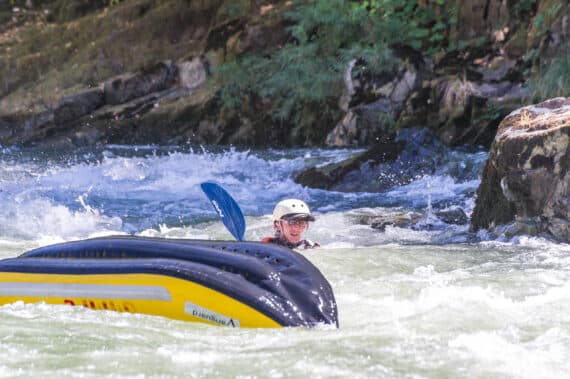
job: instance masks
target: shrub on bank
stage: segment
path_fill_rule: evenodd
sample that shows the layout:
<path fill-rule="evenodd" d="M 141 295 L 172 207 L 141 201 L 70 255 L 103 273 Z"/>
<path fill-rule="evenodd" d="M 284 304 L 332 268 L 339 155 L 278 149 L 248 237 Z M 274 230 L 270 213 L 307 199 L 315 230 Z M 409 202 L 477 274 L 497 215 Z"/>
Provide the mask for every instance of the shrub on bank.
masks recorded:
<path fill-rule="evenodd" d="M 444 5 L 444 1 L 422 4 L 414 0 L 389 1 L 385 0 L 352 1 L 334 0 L 295 1 L 290 9 L 284 15 L 289 25 L 290 39 L 282 46 L 276 46 L 271 50 L 246 52 L 218 67 L 216 79 L 220 87 L 221 99 L 226 108 L 238 109 L 244 106 L 243 101 L 250 101 L 253 97 L 269 105 L 270 111 L 277 125 L 294 125 L 308 135 L 314 126 L 306 120 L 303 110 L 316 108 L 323 117 L 333 115 L 338 112 L 337 101 L 343 85 L 343 74 L 352 59 L 361 62 L 356 69 L 373 75 L 383 72 L 389 72 L 399 63 L 392 53 L 392 46 L 396 44 L 422 49 L 435 53 L 442 49 L 458 47 L 457 41 L 450 41 L 449 34 L 450 26 L 456 22 L 454 7 Z"/>

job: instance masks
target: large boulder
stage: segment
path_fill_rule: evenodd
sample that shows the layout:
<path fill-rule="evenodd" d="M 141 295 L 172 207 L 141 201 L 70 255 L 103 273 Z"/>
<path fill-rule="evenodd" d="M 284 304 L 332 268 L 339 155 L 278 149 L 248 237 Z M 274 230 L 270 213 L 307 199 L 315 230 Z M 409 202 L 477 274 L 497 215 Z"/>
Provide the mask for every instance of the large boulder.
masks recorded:
<path fill-rule="evenodd" d="M 399 130 L 396 135 L 390 135 L 380 140 L 364 152 L 345 161 L 320 167 L 313 167 L 298 174 L 294 180 L 298 183 L 309 187 L 344 192 L 381 192 L 398 185 L 403 185 L 411 182 L 419 177 L 432 174 L 436 168 L 442 165 L 450 150 L 444 145 L 427 129 L 412 128 Z"/>
<path fill-rule="evenodd" d="M 523 233 L 528 234 L 544 234 L 552 236 L 561 241 L 570 242 L 570 98 L 555 98 L 536 105 L 524 107 L 509 114 L 501 123 L 482 176 L 475 207 L 472 217 L 472 227 L 475 231 L 484 228 L 499 231 L 504 231 L 511 235 Z"/>

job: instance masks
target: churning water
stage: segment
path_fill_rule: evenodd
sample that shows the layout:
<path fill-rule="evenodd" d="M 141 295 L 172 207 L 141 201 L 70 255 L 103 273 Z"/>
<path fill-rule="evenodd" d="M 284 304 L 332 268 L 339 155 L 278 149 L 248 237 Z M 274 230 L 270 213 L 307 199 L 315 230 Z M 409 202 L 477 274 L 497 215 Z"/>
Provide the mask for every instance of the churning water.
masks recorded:
<path fill-rule="evenodd" d="M 271 233 L 271 209 L 283 197 L 300 197 L 309 203 L 319 218 L 307 233 L 324 247 L 305 253 L 330 281 L 338 302 L 340 328 L 262 330 L 214 327 L 142 315 L 97 311 L 76 307 L 16 303 L 0 307 L 0 378 L 217 378 L 372 378 L 553 378 L 570 376 L 570 246 L 530 237 L 504 238 L 470 234 L 467 226 L 448 225 L 432 217 L 432 210 L 459 206 L 470 214 L 479 180 L 477 175 L 485 159 L 485 153 L 453 153 L 428 176 L 419 176 L 416 180 L 381 193 L 343 193 L 303 188 L 292 180 L 295 174 L 306 167 L 339 161 L 356 153 L 350 150 L 275 150 L 253 151 L 113 146 L 69 154 L 0 147 L 0 258 L 14 257 L 29 249 L 57 242 L 114 234 L 131 234 L 176 238 L 231 239 L 198 186 L 202 181 L 213 180 L 223 185 L 239 203 L 247 218 L 247 240 L 258 240 Z M 359 222 L 363 219 L 392 212 L 423 211 L 427 220 L 410 229 L 387 226 L 383 233 Z"/>

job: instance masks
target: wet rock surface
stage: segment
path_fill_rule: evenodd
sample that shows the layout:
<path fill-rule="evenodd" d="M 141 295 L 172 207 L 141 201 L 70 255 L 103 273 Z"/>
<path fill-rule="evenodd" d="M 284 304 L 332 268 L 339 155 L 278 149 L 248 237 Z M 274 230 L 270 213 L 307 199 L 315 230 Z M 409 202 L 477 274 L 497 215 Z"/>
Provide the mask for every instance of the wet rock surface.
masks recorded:
<path fill-rule="evenodd" d="M 398 209 L 382 210 L 380 214 L 362 214 L 355 216 L 355 222 L 364 225 L 368 225 L 372 228 L 382 232 L 386 231 L 386 227 L 393 227 L 416 230 L 440 230 L 448 228 L 451 225 L 468 225 L 469 219 L 463 210 L 457 207 L 451 207 L 451 208 L 439 210 L 414 210 Z"/>
<path fill-rule="evenodd" d="M 426 129 L 412 128 L 414 129 L 402 129 L 396 134 L 379 142 L 365 152 L 347 161 L 332 165 L 310 169 L 301 173 L 295 178 L 296 182 L 311 187 L 344 192 L 381 192 L 394 186 L 406 184 L 417 178 L 433 173 L 436 168 L 448 154 L 450 149 L 440 142 L 431 132 Z"/>
<path fill-rule="evenodd" d="M 561 241 L 570 242 L 570 98 L 556 98 L 542 103 L 522 108 L 513 112 L 502 121 L 483 172 L 482 178 L 472 219 L 472 226 L 474 230 L 485 228 L 494 229 L 500 226 L 509 225 L 505 230 L 511 235 L 522 234 L 547 234 Z"/>

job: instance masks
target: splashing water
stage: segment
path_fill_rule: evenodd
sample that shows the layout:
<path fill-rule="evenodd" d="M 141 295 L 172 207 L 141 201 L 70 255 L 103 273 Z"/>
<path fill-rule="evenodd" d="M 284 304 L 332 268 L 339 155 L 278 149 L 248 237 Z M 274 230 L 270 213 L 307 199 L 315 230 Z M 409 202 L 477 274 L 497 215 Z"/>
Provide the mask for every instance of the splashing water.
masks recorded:
<path fill-rule="evenodd" d="M 561 378 L 570 375 L 570 246 L 530 237 L 494 240 L 469 234 L 468 225 L 445 225 L 439 229 L 386 227 L 382 233 L 361 220 L 394 212 L 423 211 L 434 223 L 435 210 L 455 206 L 471 212 L 485 154 L 453 152 L 440 167 L 406 185 L 394 187 L 383 193 L 344 193 L 304 188 L 294 182 L 294 176 L 305 168 L 339 161 L 356 153 L 352 150 L 254 150 L 110 146 L 103 149 L 61 153 L 4 148 L 0 160 L 0 258 L 14 257 L 31 248 L 56 242 L 112 234 L 129 234 L 174 238 L 231 239 L 198 186 L 202 181 L 215 180 L 224 186 L 241 205 L 248 225 L 245 239 L 258 240 L 271 233 L 271 211 L 276 202 L 285 197 L 298 197 L 308 202 L 318 216 L 307 237 L 320 242 L 323 248 L 305 253 L 332 283 L 338 302 L 341 329 L 238 330 L 185 323 L 156 317 L 41 304 L 12 304 L 0 308 L 0 377 L 85 378 L 269 377 L 358 378 L 444 378 L 448 377 Z"/>

